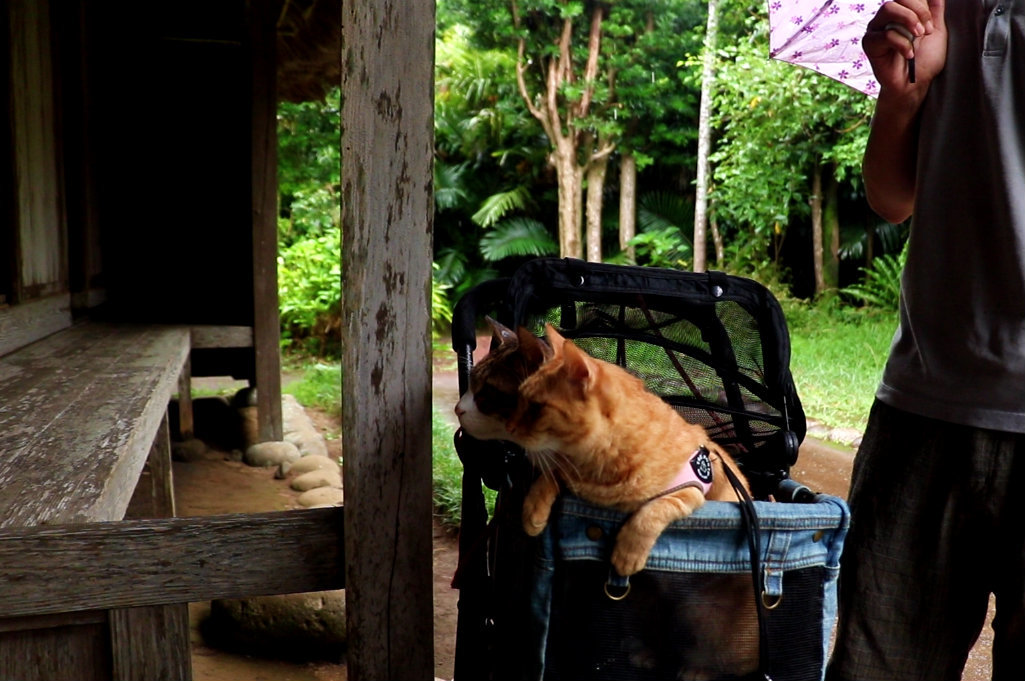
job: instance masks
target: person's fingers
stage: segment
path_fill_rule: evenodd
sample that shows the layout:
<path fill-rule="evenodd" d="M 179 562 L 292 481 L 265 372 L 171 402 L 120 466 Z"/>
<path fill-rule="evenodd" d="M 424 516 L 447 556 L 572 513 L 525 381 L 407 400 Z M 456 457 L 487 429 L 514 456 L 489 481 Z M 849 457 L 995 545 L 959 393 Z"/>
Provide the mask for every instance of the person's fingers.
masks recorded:
<path fill-rule="evenodd" d="M 874 17 L 867 23 L 867 29 L 879 31 L 889 24 L 897 24 L 905 26 L 913 35 L 920 36 L 932 31 L 933 27 L 932 11 L 928 0 L 898 0 L 884 3 Z"/>

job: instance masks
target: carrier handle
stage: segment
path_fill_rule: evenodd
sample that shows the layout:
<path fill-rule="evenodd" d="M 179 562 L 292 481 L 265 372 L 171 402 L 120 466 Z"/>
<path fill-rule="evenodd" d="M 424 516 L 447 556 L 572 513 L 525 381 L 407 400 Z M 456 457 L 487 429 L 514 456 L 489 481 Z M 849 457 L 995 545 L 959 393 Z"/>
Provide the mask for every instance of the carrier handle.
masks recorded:
<path fill-rule="evenodd" d="M 463 295 L 454 308 L 452 322 L 452 346 L 457 356 L 458 364 L 458 386 L 460 396 L 469 388 L 469 376 L 477 343 L 476 329 L 478 320 L 484 312 L 505 303 L 504 297 L 507 292 L 510 278 L 499 278 L 482 282 Z"/>
<path fill-rule="evenodd" d="M 476 328 L 478 319 L 485 313 L 500 303 L 505 303 L 504 299 L 510 280 L 509 278 L 498 278 L 485 281 L 475 286 L 460 298 L 453 311 L 452 328 L 452 338 L 453 350 L 459 353 L 466 347 L 476 350 Z"/>

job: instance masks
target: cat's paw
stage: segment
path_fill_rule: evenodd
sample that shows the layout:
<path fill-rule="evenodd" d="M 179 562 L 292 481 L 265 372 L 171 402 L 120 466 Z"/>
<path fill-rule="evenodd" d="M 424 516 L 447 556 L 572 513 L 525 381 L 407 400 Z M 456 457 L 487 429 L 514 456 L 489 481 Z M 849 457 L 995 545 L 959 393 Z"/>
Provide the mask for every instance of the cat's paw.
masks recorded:
<path fill-rule="evenodd" d="M 621 532 L 616 542 L 611 558 L 612 565 L 618 574 L 625 577 L 636 573 L 644 568 L 655 540 L 649 540 L 640 535 L 629 533 L 625 535 Z"/>
<path fill-rule="evenodd" d="M 532 499 L 527 499 L 524 505 L 522 519 L 524 530 L 530 536 L 536 536 L 540 534 L 547 525 L 551 509 L 551 505 L 545 505 L 535 500 L 531 503 Z"/>
<path fill-rule="evenodd" d="M 530 536 L 537 536 L 542 532 L 548 523 L 552 508 L 559 491 L 559 484 L 551 476 L 542 476 L 532 484 L 524 500 L 522 512 L 522 521 L 525 532 Z"/>

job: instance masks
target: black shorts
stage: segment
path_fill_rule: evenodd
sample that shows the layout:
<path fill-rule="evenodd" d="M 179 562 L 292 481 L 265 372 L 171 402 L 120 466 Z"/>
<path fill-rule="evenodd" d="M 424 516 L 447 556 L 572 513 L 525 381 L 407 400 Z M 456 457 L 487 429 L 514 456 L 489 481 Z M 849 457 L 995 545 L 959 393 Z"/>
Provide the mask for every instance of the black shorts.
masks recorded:
<path fill-rule="evenodd" d="M 852 520 L 842 559 L 839 587 L 840 618 L 835 649 L 826 678 L 833 681 L 957 681 L 985 620 L 990 592 L 996 595 L 997 613 L 994 623 L 993 680 L 999 681 L 1025 680 L 1025 435 L 977 429 L 912 415 L 877 402 L 872 409 L 865 437 L 855 460 L 850 497 Z"/>

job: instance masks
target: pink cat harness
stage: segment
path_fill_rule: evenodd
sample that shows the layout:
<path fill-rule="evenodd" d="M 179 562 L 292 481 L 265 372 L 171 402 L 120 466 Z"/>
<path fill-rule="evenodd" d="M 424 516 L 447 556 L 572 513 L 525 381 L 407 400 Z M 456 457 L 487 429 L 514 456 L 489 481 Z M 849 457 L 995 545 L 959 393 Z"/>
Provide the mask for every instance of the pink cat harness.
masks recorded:
<path fill-rule="evenodd" d="M 691 487 L 698 489 L 706 496 L 712 487 L 713 473 L 709 450 L 704 446 L 700 446 L 688 459 L 670 484 L 670 488 L 652 498 L 652 499 L 671 494 L 686 488 Z"/>

